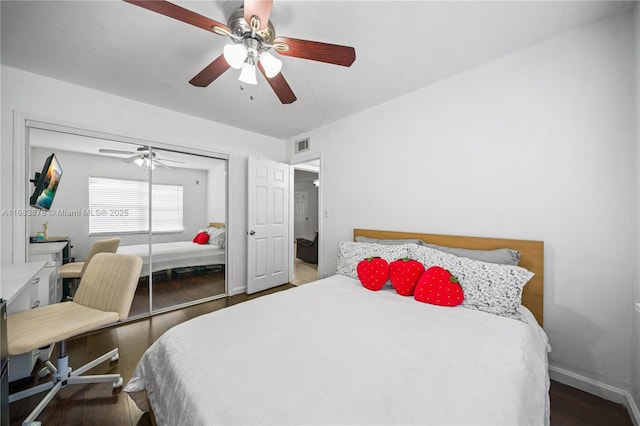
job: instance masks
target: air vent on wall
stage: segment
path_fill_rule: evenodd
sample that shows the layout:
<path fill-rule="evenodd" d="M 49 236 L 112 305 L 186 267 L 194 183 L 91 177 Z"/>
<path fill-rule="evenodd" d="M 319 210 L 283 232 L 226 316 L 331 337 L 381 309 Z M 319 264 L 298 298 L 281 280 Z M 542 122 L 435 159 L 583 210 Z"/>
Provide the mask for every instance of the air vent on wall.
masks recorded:
<path fill-rule="evenodd" d="M 301 152 L 308 151 L 309 149 L 309 138 L 305 138 L 305 139 L 295 142 L 295 153 L 299 153 Z"/>

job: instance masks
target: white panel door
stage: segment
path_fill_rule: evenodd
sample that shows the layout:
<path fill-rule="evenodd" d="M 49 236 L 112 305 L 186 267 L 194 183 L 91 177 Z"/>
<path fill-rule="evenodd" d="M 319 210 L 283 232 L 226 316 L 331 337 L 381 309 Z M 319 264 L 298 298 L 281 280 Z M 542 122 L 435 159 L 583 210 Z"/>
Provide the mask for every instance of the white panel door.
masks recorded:
<path fill-rule="evenodd" d="M 289 165 L 272 161 L 253 158 L 248 158 L 248 201 L 247 206 L 248 228 L 248 241 L 247 256 L 248 274 L 247 293 L 253 293 L 277 286 L 288 282 L 289 250 Z"/>
<path fill-rule="evenodd" d="M 308 225 L 309 221 L 308 204 L 308 193 L 305 191 L 295 191 L 294 200 L 294 226 L 295 238 L 301 237 L 305 238 L 309 238 L 309 232 Z"/>

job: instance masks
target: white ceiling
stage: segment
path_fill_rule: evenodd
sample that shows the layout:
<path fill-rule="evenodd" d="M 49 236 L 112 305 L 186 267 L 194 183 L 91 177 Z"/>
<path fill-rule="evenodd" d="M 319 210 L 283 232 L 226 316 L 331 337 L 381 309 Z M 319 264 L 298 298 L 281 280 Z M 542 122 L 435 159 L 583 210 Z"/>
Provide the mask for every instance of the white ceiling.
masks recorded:
<path fill-rule="evenodd" d="M 1 60 L 2 64 L 259 133 L 285 139 L 359 112 L 470 68 L 535 44 L 577 27 L 620 13 L 633 7 L 633 2 L 599 1 L 466 1 L 274 1 L 271 19 L 277 35 L 352 46 L 356 49 L 356 62 L 349 68 L 283 56 L 283 74 L 299 100 L 290 105 L 282 105 L 261 75 L 251 90 L 255 100 L 249 100 L 248 90 L 240 91 L 237 70 L 229 70 L 207 88 L 193 87 L 187 82 L 221 53 L 228 39 L 201 29 L 121 1 L 13 1 L 1 0 Z M 198 1 L 175 1 L 180 5 L 222 23 L 243 2 L 202 0 Z"/>

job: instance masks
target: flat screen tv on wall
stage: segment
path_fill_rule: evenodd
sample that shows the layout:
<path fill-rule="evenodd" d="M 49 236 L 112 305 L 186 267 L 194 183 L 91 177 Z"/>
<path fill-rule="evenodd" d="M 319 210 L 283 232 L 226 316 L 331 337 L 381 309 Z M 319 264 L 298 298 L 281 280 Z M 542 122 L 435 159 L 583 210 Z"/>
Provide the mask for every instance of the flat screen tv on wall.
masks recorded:
<path fill-rule="evenodd" d="M 34 192 L 30 198 L 30 205 L 35 208 L 46 210 L 50 209 L 56 194 L 57 190 L 63 171 L 54 153 L 52 153 L 46 160 L 40 173 L 36 172 L 34 179 L 30 180 L 35 186 Z"/>

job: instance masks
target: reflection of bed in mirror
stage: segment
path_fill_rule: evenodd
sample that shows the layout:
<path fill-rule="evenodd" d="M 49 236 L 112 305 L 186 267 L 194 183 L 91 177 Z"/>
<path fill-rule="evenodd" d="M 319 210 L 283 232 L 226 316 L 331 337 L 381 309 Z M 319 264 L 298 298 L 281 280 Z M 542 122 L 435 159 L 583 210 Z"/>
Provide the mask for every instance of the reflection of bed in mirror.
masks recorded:
<path fill-rule="evenodd" d="M 118 247 L 118 253 L 140 256 L 143 260 L 143 265 L 141 273 L 141 277 L 148 276 L 150 272 L 169 271 L 180 268 L 219 266 L 226 265 L 225 248 L 218 245 L 210 244 L 200 244 L 190 241 L 174 241 L 176 242 L 153 243 L 152 246 L 151 269 L 149 259 L 149 244 L 126 245 Z M 223 228 L 225 224 L 217 223 L 209 223 L 210 228 Z"/>

